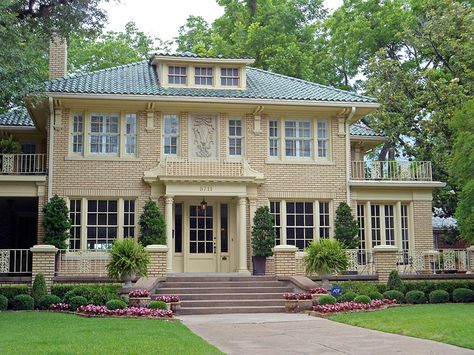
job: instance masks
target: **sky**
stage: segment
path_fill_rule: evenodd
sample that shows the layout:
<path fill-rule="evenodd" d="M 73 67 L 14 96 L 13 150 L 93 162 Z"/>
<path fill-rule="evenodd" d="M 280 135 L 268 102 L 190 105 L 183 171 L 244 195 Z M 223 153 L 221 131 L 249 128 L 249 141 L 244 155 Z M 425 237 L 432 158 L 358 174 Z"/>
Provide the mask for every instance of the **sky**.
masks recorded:
<path fill-rule="evenodd" d="M 122 31 L 126 23 L 132 21 L 137 24 L 138 29 L 154 37 L 157 37 L 163 40 L 169 40 L 177 36 L 179 27 L 184 24 L 189 15 L 201 16 L 210 23 L 223 14 L 223 8 L 216 4 L 216 0 L 120 0 L 120 3 L 112 2 L 102 5 L 108 14 L 109 22 L 105 30 Z M 324 0 L 324 6 L 330 10 L 334 9 L 342 4 L 343 0 Z"/>

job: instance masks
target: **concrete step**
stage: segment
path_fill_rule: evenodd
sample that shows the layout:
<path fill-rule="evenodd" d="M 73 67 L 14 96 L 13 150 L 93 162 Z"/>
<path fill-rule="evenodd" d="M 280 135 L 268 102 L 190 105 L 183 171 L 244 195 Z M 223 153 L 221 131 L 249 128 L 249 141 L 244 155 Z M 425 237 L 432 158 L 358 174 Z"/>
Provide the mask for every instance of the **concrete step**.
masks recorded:
<path fill-rule="evenodd" d="M 215 282 L 222 281 L 276 281 L 276 277 L 272 276 L 221 276 L 215 275 L 217 276 L 167 276 L 166 278 L 167 282 L 210 282 L 217 281 Z"/>
<path fill-rule="evenodd" d="M 190 288 L 186 287 L 182 288 L 178 288 L 164 287 L 156 289 L 156 295 L 170 295 L 193 294 L 203 294 L 242 293 L 281 293 L 292 292 L 292 287 L 283 286 L 281 287 L 198 287 Z"/>
<path fill-rule="evenodd" d="M 164 287 L 169 288 L 193 288 L 198 287 L 202 288 L 207 287 L 280 287 L 286 285 L 279 281 L 216 281 L 208 281 L 194 282 L 196 281 L 188 282 L 184 282 L 168 281 L 168 280 L 164 283 Z"/>
<path fill-rule="evenodd" d="M 261 307 L 274 306 L 285 307 L 285 300 L 281 299 L 258 299 L 256 300 L 181 300 L 181 307 L 190 308 L 201 308 L 206 307 L 210 308 L 223 307 L 254 307 L 258 306 Z"/>
<path fill-rule="evenodd" d="M 245 307 L 187 307 L 183 307 L 179 310 L 178 315 L 185 315 L 208 314 L 218 314 L 241 313 L 278 313 L 285 312 L 285 306 L 247 306 Z"/>
<path fill-rule="evenodd" d="M 282 293 L 217 293 L 213 294 L 179 294 L 181 300 L 210 300 L 208 301 L 217 300 L 254 300 L 261 299 L 282 300 Z M 153 295 L 152 298 L 158 297 L 160 295 Z"/>

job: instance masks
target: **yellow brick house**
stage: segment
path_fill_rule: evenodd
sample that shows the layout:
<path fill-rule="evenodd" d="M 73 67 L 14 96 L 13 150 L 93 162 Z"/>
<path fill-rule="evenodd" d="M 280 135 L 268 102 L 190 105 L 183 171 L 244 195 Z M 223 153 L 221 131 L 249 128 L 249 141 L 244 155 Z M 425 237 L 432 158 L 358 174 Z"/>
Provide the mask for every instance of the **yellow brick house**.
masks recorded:
<path fill-rule="evenodd" d="M 373 98 L 254 68 L 250 58 L 226 57 L 203 57 L 191 53 L 175 54 L 155 54 L 145 61 L 89 73 L 66 76 L 66 45 L 59 42 L 52 44 L 50 63 L 51 80 L 47 86 L 47 103 L 31 106 L 15 118 L 8 114 L 0 116 L 0 134 L 13 134 L 24 145 L 24 152 L 15 156 L 3 155 L 0 179 L 0 205 L 5 212 L 9 201 L 20 204 L 22 198 L 30 198 L 28 205 L 35 215 L 35 238 L 26 245 L 6 244 L 2 236 L 0 249 L 26 248 L 42 241 L 41 206 L 54 194 L 64 197 L 69 205 L 73 225 L 69 242 L 69 251 L 94 251 L 98 257 L 115 240 L 130 236 L 138 238 L 138 220 L 145 202 L 150 198 L 158 202 L 165 214 L 168 251 L 166 264 L 167 272 L 249 273 L 252 269 L 250 239 L 253 214 L 258 206 L 268 205 L 274 217 L 278 245 L 290 245 L 302 251 L 309 241 L 334 237 L 334 212 L 342 200 L 351 205 L 360 225 L 360 250 L 357 255 L 357 263 L 364 264 L 365 252 L 381 244 L 395 247 L 401 252 L 432 249 L 431 206 L 432 190 L 443 183 L 432 181 L 430 162 L 369 162 L 364 159 L 365 154 L 384 142 L 384 136 L 360 123 L 360 119 L 380 106 Z M 20 239 L 21 233 L 13 230 L 9 237 Z M 29 166 L 20 159 L 35 160 Z M 16 159 L 14 165 L 4 163 L 9 159 Z"/>

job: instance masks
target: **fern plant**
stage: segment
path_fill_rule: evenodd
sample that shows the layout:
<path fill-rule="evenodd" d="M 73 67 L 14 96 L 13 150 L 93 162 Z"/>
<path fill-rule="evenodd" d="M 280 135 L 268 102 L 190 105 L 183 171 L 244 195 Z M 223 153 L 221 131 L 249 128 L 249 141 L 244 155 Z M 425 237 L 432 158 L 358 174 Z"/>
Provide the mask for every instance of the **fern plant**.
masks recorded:
<path fill-rule="evenodd" d="M 132 238 L 126 238 L 124 239 L 115 241 L 108 252 L 110 256 L 110 260 L 107 266 L 108 274 L 110 278 L 121 280 L 129 276 L 134 274 L 142 276 L 146 276 L 147 272 L 147 267 L 150 261 L 149 255 L 146 251 L 142 244 L 138 243 Z"/>

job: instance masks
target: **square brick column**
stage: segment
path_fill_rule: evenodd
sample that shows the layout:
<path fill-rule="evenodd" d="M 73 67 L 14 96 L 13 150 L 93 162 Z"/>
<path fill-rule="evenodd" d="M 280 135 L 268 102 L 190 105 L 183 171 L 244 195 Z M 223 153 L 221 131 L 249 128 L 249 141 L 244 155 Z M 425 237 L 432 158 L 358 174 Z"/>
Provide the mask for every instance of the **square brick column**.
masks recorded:
<path fill-rule="evenodd" d="M 297 247 L 289 245 L 278 245 L 273 248 L 274 266 L 275 274 L 278 278 L 278 276 L 296 276 L 296 257 Z"/>
<path fill-rule="evenodd" d="M 51 292 L 51 287 L 53 283 L 53 279 L 55 275 L 56 255 L 58 249 L 51 245 L 36 245 L 30 248 L 32 255 L 32 282 L 33 284 L 36 275 L 40 273 L 44 276 L 48 292 Z"/>
<path fill-rule="evenodd" d="M 375 267 L 375 271 L 378 275 L 379 282 L 387 283 L 388 277 L 391 271 L 397 269 L 397 254 L 399 250 L 396 246 L 386 245 L 381 245 L 373 247 L 372 251 L 374 255 Z"/>
<path fill-rule="evenodd" d="M 467 248 L 468 258 L 468 263 L 467 273 L 474 274 L 474 245 Z"/>
<path fill-rule="evenodd" d="M 150 263 L 148 266 L 148 277 L 161 277 L 166 276 L 167 268 L 167 256 L 169 248 L 165 245 L 149 245 L 145 247 L 150 256 Z"/>

